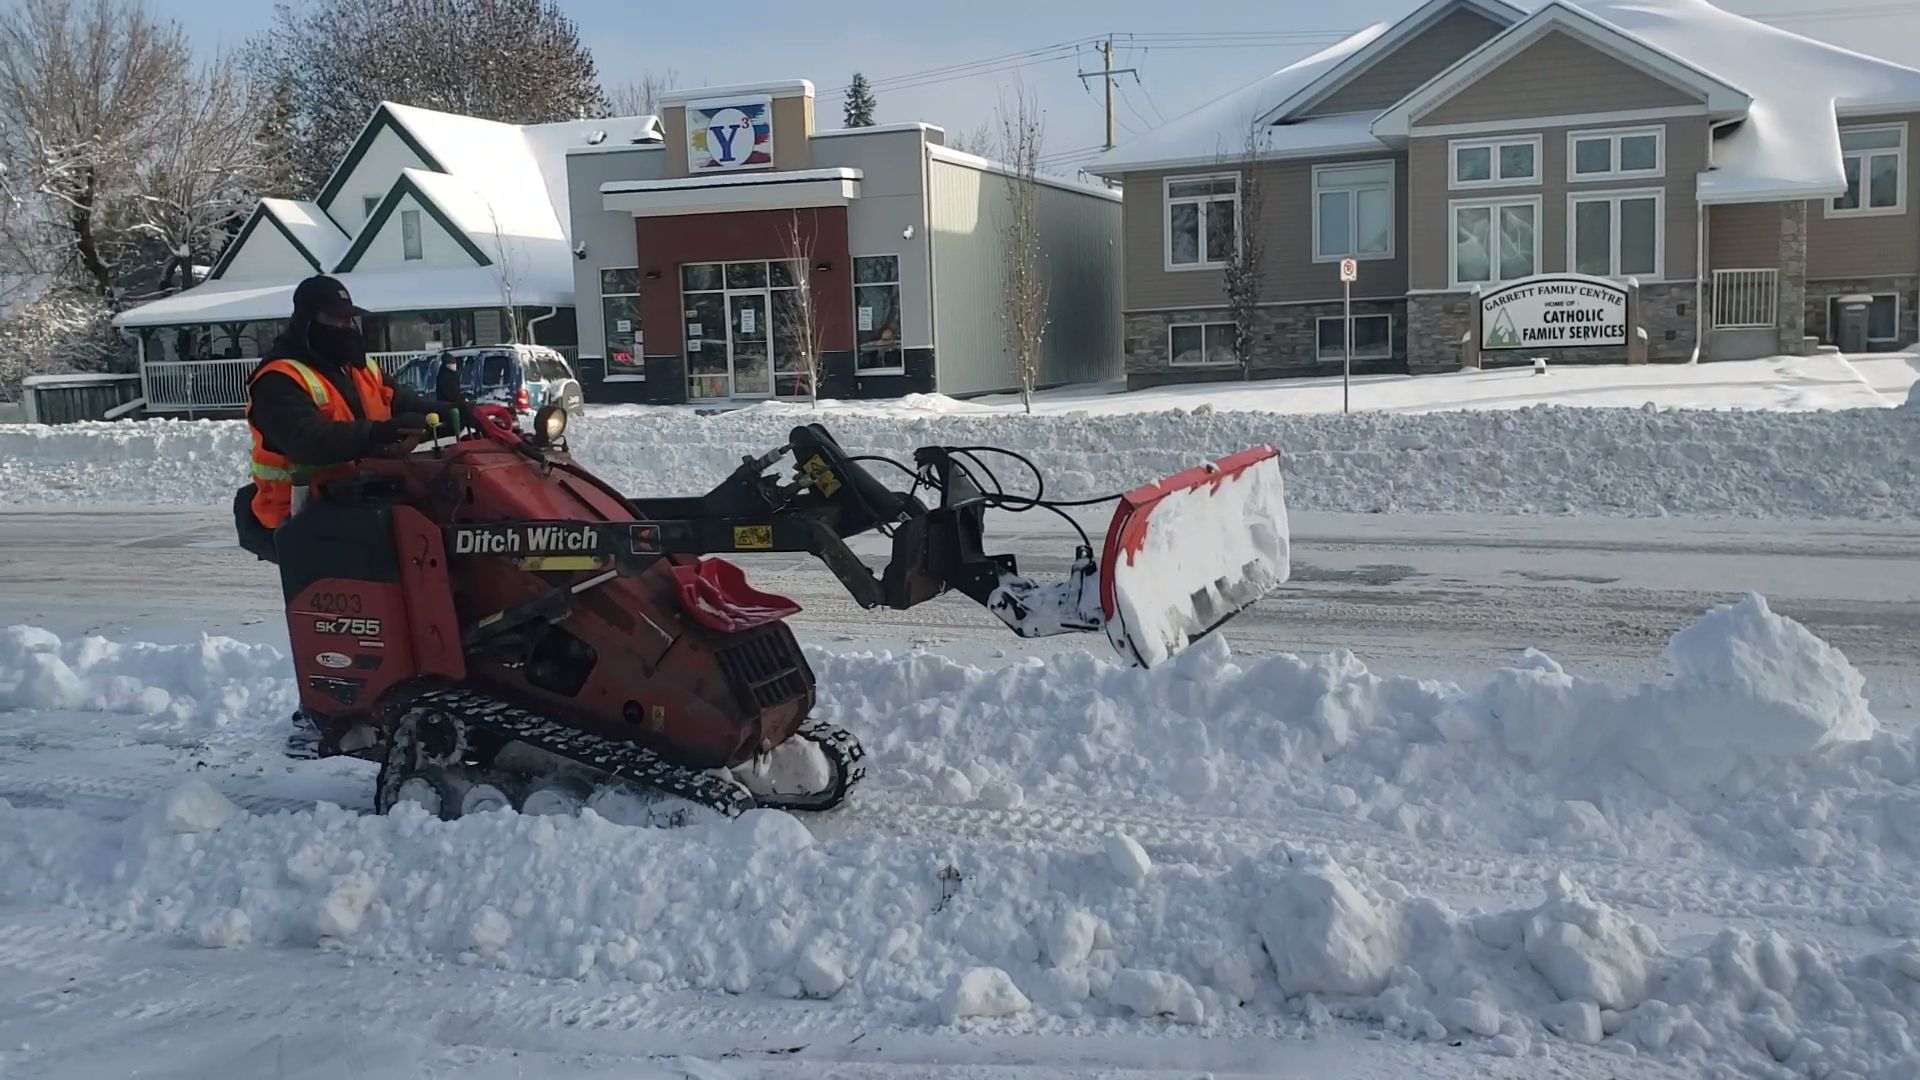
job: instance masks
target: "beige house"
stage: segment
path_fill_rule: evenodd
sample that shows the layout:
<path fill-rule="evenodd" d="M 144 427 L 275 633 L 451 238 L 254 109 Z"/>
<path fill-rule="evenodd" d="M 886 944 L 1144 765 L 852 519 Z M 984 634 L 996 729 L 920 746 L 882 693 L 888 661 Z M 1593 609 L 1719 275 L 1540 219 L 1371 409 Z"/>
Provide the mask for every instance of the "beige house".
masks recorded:
<path fill-rule="evenodd" d="M 1875 350 L 1913 344 L 1920 297 L 1920 222 L 1909 146 L 1920 111 L 1920 73 L 1735 16 L 1700 0 L 1429 0 L 1395 23 L 1381 23 L 1103 155 L 1088 170 L 1123 182 L 1127 369 L 1131 385 L 1236 377 L 1222 268 L 1234 245 L 1248 169 L 1257 172 L 1265 267 L 1254 366 L 1257 375 L 1337 372 L 1345 355 L 1339 264 L 1356 259 L 1354 370 L 1439 371 L 1458 367 L 1479 291 L 1535 275 L 1569 273 L 1632 283 L 1650 360 L 1678 361 L 1808 353 L 1823 343 Z M 1625 360 L 1626 350 L 1566 349 L 1565 360 Z M 1247 165 L 1250 130 L 1259 148 Z"/>

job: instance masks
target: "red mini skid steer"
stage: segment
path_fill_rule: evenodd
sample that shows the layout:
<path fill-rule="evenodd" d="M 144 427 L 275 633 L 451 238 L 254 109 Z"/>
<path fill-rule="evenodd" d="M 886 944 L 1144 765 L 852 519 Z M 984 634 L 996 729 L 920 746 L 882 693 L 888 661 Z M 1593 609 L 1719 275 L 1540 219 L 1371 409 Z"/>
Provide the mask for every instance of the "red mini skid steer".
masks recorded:
<path fill-rule="evenodd" d="M 411 801 L 449 818 L 493 808 L 562 813 L 614 796 L 659 804 L 663 795 L 733 815 L 755 806 L 817 811 L 837 805 L 861 775 L 861 747 L 851 734 L 814 715 L 814 678 L 785 618 L 800 610 L 789 600 L 754 590 L 735 566 L 706 554 L 805 551 L 819 557 L 863 607 L 909 608 L 952 590 L 978 601 L 1023 636 L 1102 631 L 1134 663 L 1151 663 L 1213 627 L 1287 577 L 1286 531 L 1277 455 L 1264 446 L 1122 496 L 1099 561 L 1084 537 L 1068 578 L 1043 585 L 1019 574 L 1013 558 L 983 552 L 984 511 L 1064 505 L 1005 493 L 984 463 L 990 448 L 930 447 L 915 452 L 912 492 L 889 490 L 849 454 L 818 424 L 795 427 L 786 446 L 750 459 L 703 497 L 629 499 L 574 461 L 565 446 L 566 413 L 544 409 L 523 434 L 505 409 L 477 407 L 469 431 L 366 460 L 354 478 L 295 490 L 295 512 L 277 532 L 242 544 L 280 567 L 299 689 L 301 756 L 350 754 L 382 763 L 376 809 Z M 1155 508 L 1225 491 L 1252 540 L 1225 547 L 1155 518 Z M 877 530 L 892 537 L 892 561 L 876 576 L 845 544 L 846 537 Z M 788 476 L 770 470 L 790 456 Z"/>

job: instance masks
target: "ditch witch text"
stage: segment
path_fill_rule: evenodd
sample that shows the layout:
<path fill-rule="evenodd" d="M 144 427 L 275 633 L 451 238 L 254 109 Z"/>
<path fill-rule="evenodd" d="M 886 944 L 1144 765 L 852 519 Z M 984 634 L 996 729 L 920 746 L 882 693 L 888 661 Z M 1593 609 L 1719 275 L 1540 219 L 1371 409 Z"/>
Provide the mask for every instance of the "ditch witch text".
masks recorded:
<path fill-rule="evenodd" d="M 497 555 L 517 557 L 570 554 L 591 554 L 603 550 L 603 543 L 599 529 L 592 525 L 570 524 L 527 524 L 523 525 L 459 527 L 453 530 L 453 553 L 457 555 Z"/>

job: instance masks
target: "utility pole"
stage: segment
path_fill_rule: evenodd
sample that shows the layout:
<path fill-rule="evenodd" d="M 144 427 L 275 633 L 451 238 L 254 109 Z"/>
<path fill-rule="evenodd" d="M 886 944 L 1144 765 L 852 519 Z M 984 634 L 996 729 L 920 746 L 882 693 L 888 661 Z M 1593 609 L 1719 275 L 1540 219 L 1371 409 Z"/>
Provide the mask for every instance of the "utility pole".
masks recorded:
<path fill-rule="evenodd" d="M 1115 126 L 1113 76 L 1121 74 L 1132 74 L 1138 82 L 1137 68 L 1114 69 L 1113 65 L 1114 55 L 1113 37 L 1110 33 L 1105 41 L 1095 43 L 1095 49 L 1103 55 L 1103 70 L 1098 72 L 1078 72 L 1077 76 L 1084 82 L 1090 78 L 1101 77 L 1105 93 L 1105 148 L 1111 151 L 1115 146 L 1114 130 Z"/>

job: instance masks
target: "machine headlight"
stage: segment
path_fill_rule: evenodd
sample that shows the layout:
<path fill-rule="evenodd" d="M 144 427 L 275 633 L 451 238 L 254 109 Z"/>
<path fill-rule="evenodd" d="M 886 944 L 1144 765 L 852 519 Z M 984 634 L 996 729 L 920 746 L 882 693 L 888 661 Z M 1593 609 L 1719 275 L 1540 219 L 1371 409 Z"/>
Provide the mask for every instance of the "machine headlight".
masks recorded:
<path fill-rule="evenodd" d="M 541 441 L 549 444 L 559 442 L 565 434 L 568 422 L 568 414 L 562 405 L 550 404 L 541 407 L 536 414 L 534 422 L 534 434 Z"/>

